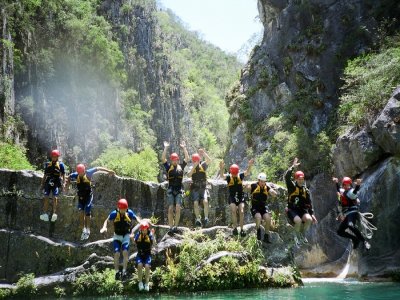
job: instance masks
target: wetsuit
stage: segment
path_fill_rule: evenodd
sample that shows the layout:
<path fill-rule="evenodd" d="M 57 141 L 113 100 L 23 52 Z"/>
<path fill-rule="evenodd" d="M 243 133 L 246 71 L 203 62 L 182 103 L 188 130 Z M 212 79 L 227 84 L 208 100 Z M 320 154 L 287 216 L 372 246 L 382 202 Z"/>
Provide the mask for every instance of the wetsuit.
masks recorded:
<path fill-rule="evenodd" d="M 359 210 L 357 194 L 361 186 L 357 185 L 355 187 L 348 190 L 343 190 L 337 182 L 337 189 L 339 200 L 339 204 L 338 209 L 340 213 L 344 215 L 344 219 L 339 226 L 337 233 L 338 235 L 343 237 L 350 238 L 353 242 L 354 248 L 357 248 L 359 242 L 364 242 L 365 240 L 361 233 L 355 225 L 359 218 Z M 349 229 L 353 234 L 346 232 L 346 229 Z"/>

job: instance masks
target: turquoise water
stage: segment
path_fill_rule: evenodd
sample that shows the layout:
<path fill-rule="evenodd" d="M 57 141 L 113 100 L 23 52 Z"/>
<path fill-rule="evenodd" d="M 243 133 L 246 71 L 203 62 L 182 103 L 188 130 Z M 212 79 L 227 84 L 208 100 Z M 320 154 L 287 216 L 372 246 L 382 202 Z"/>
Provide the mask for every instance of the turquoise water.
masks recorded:
<path fill-rule="evenodd" d="M 316 279 L 305 283 L 304 287 L 285 289 L 273 289 L 263 290 L 259 289 L 239 290 L 216 292 L 210 292 L 194 294 L 180 295 L 169 295 L 151 296 L 148 294 L 144 294 L 140 297 L 135 296 L 134 299 L 160 299 L 165 300 L 198 299 L 225 300 L 248 299 L 256 300 L 267 299 L 292 300 L 293 299 L 315 299 L 362 300 L 380 300 L 387 299 L 400 300 L 400 283 L 380 283 L 360 282 L 352 280 L 341 280 L 323 281 Z M 117 300 L 129 298 L 111 298 Z M 106 298 L 95 298 L 97 300 Z"/>

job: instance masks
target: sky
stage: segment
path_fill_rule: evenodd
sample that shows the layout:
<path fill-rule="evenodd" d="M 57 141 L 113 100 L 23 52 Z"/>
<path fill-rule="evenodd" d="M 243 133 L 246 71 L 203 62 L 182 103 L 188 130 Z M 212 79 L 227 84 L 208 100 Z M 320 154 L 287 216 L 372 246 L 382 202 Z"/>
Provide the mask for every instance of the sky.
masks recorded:
<path fill-rule="evenodd" d="M 226 52 L 234 54 L 238 52 L 247 41 L 252 37 L 254 33 L 261 33 L 263 27 L 258 17 L 257 0 L 158 0 L 161 5 L 172 10 L 183 22 L 189 30 L 197 31 L 204 40 L 208 41 L 217 46 Z"/>

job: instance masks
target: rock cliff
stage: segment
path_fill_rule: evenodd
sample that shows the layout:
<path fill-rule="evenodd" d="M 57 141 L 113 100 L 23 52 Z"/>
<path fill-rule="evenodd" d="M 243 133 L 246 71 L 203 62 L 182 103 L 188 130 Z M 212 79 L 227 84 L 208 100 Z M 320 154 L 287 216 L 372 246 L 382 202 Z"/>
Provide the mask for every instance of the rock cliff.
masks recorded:
<path fill-rule="evenodd" d="M 228 150 L 229 159 L 233 161 L 245 161 L 249 153 L 265 163 L 265 167 L 277 169 L 274 163 L 289 164 L 293 157 L 288 158 L 284 155 L 298 155 L 303 162 L 302 167 L 310 178 L 310 184 L 319 224 L 311 229 L 307 236 L 312 243 L 295 256 L 295 260 L 308 276 L 337 276 L 348 261 L 353 265 L 348 274 L 355 276 L 384 276 L 400 267 L 393 257 L 397 257 L 399 234 L 388 229 L 398 222 L 392 213 L 398 210 L 398 198 L 393 183 L 398 181 L 398 157 L 399 89 L 395 91 L 385 108 L 375 120 L 369 120 L 369 126 L 362 128 L 351 128 L 337 139 L 332 157 L 333 170 L 311 161 L 322 161 L 321 151 L 312 147 L 321 132 L 329 132 L 335 124 L 335 115 L 338 108 L 340 81 L 346 59 L 367 52 L 379 36 L 377 30 L 383 19 L 399 11 L 399 6 L 389 2 L 318 0 L 284 1 L 258 0 L 259 15 L 265 29 L 262 43 L 254 49 L 250 60 L 243 70 L 239 85 L 235 87 L 227 98 L 227 104 L 231 113 L 231 145 Z M 339 177 L 348 176 L 359 177 L 364 180 L 360 195 L 362 211 L 371 211 L 375 217 L 372 222 L 379 227 L 372 240 L 372 249 L 369 253 L 361 252 L 357 255 L 350 255 L 351 248 L 348 241 L 337 236 L 336 205 L 337 200 L 331 179 L 332 175 Z M 291 142 L 298 148 L 290 152 L 284 147 Z M 286 165 L 282 165 L 273 175 L 279 178 Z M 295 137 L 295 143 L 284 135 L 285 131 Z M 330 157 L 330 150 L 323 153 L 326 157 Z M 307 135 L 312 139 L 302 142 Z M 297 134 L 300 127 L 303 131 L 302 135 Z M 314 150 L 307 152 L 307 147 Z M 244 139 L 247 143 L 239 143 Z"/>

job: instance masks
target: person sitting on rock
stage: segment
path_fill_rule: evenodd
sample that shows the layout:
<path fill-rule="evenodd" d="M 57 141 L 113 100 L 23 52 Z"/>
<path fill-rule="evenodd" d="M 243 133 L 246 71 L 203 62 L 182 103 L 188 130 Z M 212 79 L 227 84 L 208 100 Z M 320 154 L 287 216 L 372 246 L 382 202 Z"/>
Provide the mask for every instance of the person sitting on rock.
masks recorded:
<path fill-rule="evenodd" d="M 357 249 L 360 242 L 363 242 L 365 249 L 368 250 L 370 249 L 370 244 L 365 239 L 359 230 L 356 226 L 356 224 L 359 219 L 359 206 L 360 202 L 357 196 L 357 192 L 359 191 L 362 179 L 357 179 L 355 183 L 355 188 L 352 187 L 352 179 L 348 177 L 344 177 L 342 180 L 342 188 L 339 184 L 338 179 L 334 177 L 332 180 L 336 183 L 339 204 L 338 205 L 338 210 L 339 214 L 338 218 L 341 222 L 337 231 L 337 234 L 340 236 L 351 239 L 353 244 L 353 249 Z M 348 229 L 351 233 L 347 232 Z"/>
<path fill-rule="evenodd" d="M 115 279 L 117 280 L 122 279 L 126 279 L 127 275 L 128 256 L 128 252 L 130 243 L 131 233 L 133 226 L 135 220 L 139 222 L 140 220 L 132 210 L 128 208 L 128 203 L 126 199 L 120 199 L 117 203 L 117 209 L 112 211 L 104 222 L 102 227 L 99 233 L 103 233 L 107 231 L 107 224 L 112 221 L 114 225 L 113 248 L 114 248 L 114 267 L 116 272 Z M 123 262 L 123 266 L 122 273 L 119 269 L 119 265 L 121 248 L 122 248 Z"/>
<path fill-rule="evenodd" d="M 300 247 L 300 243 L 308 243 L 305 233 L 312 223 L 316 224 L 317 220 L 314 214 L 310 193 L 309 189 L 305 185 L 304 173 L 301 171 L 296 171 L 294 175 L 294 181 L 292 181 L 292 175 L 294 168 L 297 168 L 300 163 L 298 162 L 298 158 L 295 158 L 293 164 L 285 173 L 285 180 L 288 192 L 288 204 L 286 209 L 287 217 L 294 225 L 295 232 L 294 239 L 296 245 Z"/>
<path fill-rule="evenodd" d="M 169 142 L 164 142 L 164 149 L 161 159 L 167 172 L 168 184 L 167 196 L 169 208 L 168 209 L 168 223 L 170 228 L 169 233 L 171 234 L 177 232 L 177 227 L 179 223 L 181 210 L 183 188 L 182 184 L 184 172 L 184 168 L 185 168 L 189 159 L 189 155 L 184 140 L 180 145 L 184 153 L 184 158 L 183 162 L 179 165 L 179 155 L 176 153 L 171 153 L 170 158 L 171 163 L 168 163 L 166 156 L 167 150 L 169 146 Z M 174 204 L 175 206 L 175 219 L 174 216 Z"/>
<path fill-rule="evenodd" d="M 247 171 L 239 173 L 239 166 L 235 164 L 232 164 L 229 169 L 230 172 L 228 174 L 224 174 L 224 167 L 225 165 L 223 161 L 220 162 L 220 177 L 227 181 L 228 188 L 229 194 L 229 203 L 231 211 L 233 231 L 233 235 L 238 235 L 237 225 L 237 211 L 239 211 L 240 234 L 243 238 L 246 234 L 243 228 L 244 224 L 244 206 L 245 202 L 243 188 L 243 181 L 244 177 L 249 175 L 251 168 L 253 164 L 253 160 L 250 160 L 248 166 Z"/>
<path fill-rule="evenodd" d="M 206 190 L 207 182 L 207 178 L 206 171 L 211 161 L 209 156 L 204 149 L 199 149 L 197 153 L 193 154 L 192 157 L 193 166 L 189 173 L 188 172 L 188 177 L 191 177 L 192 181 L 190 188 L 190 198 L 194 203 L 194 212 L 196 219 L 195 223 L 196 227 L 200 227 L 203 225 L 201 221 L 201 215 L 199 207 L 199 202 L 202 201 L 204 209 L 204 226 L 206 227 L 209 222 L 208 213 L 209 215 L 209 206 L 207 198 L 207 188 Z M 201 157 L 205 157 L 205 161 L 201 161 Z"/>
<path fill-rule="evenodd" d="M 47 222 L 49 221 L 48 209 L 49 203 L 49 196 L 51 192 L 53 196 L 53 202 L 52 211 L 51 222 L 55 222 L 57 219 L 56 208 L 57 210 L 59 192 L 65 181 L 65 167 L 63 163 L 59 160 L 60 152 L 57 150 L 52 150 L 50 156 L 51 156 L 51 160 L 45 164 L 44 173 L 41 183 L 41 189 L 44 193 L 43 208 L 43 212 L 40 216 L 40 219 Z"/>
<path fill-rule="evenodd" d="M 139 231 L 134 235 L 134 240 L 137 246 L 138 251 L 137 253 L 136 260 L 138 271 L 139 291 L 149 291 L 149 283 L 151 263 L 152 258 L 151 255 L 151 249 L 154 242 L 154 238 L 152 233 L 149 228 L 150 226 L 149 222 L 143 219 L 140 224 Z M 143 265 L 145 268 L 145 280 L 143 285 Z"/>
<path fill-rule="evenodd" d="M 71 181 L 76 181 L 77 185 L 78 203 L 78 209 L 80 212 L 80 223 L 82 230 L 81 240 L 85 240 L 89 238 L 90 234 L 90 228 L 91 210 L 93 203 L 93 191 L 91 179 L 94 174 L 99 171 L 106 172 L 114 177 L 115 172 L 102 167 L 97 167 L 91 168 L 87 170 L 84 164 L 78 164 L 76 168 L 76 172 L 71 173 L 69 177 L 67 183 L 66 188 L 67 190 Z"/>
<path fill-rule="evenodd" d="M 269 195 L 273 197 L 277 197 L 277 192 L 269 186 L 268 187 L 267 182 L 266 173 L 259 173 L 257 179 L 258 179 L 257 183 L 247 185 L 247 189 L 250 189 L 251 197 L 251 213 L 256 222 L 257 238 L 259 240 L 261 240 L 261 222 L 264 221 L 264 228 L 265 230 L 263 242 L 270 243 L 269 231 L 271 224 L 271 215 L 269 209 L 267 200 Z"/>

